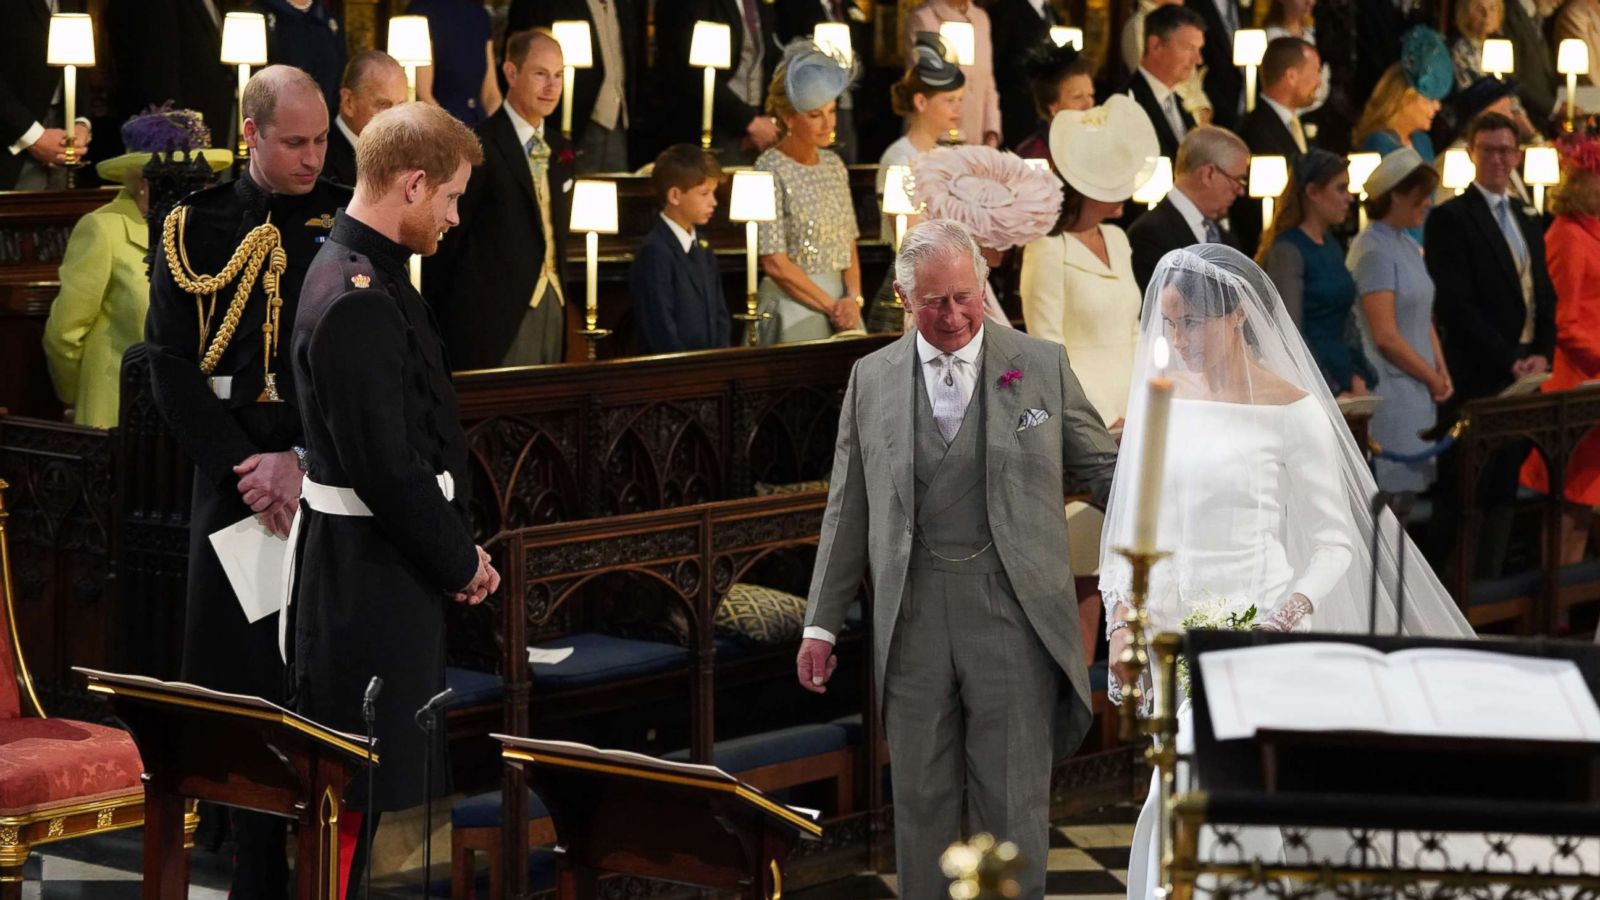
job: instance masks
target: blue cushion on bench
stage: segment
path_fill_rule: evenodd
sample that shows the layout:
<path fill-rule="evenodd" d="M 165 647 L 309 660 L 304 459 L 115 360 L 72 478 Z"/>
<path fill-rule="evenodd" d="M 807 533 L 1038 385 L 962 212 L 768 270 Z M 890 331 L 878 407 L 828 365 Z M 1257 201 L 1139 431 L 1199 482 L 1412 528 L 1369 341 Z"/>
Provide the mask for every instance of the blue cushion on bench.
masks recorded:
<path fill-rule="evenodd" d="M 840 727 L 844 730 L 847 743 L 852 746 L 860 746 L 864 744 L 865 733 L 862 713 L 856 713 L 833 720 L 830 724 Z"/>
<path fill-rule="evenodd" d="M 447 703 L 447 709 L 467 708 L 499 703 L 503 695 L 503 680 L 499 675 L 458 667 L 446 667 L 446 685 L 454 691 Z"/>
<path fill-rule="evenodd" d="M 1536 595 L 1540 588 L 1540 573 L 1537 569 L 1494 578 L 1474 580 L 1471 584 L 1469 605 L 1482 605 L 1507 601 L 1521 597 Z"/>
<path fill-rule="evenodd" d="M 573 648 L 574 652 L 566 659 L 554 665 L 538 664 L 530 666 L 535 689 L 555 689 L 583 687 L 647 675 L 687 665 L 689 654 L 687 648 L 669 644 L 616 637 L 595 633 L 579 633 L 537 644 L 540 649 L 556 649 Z"/>
<path fill-rule="evenodd" d="M 1577 563 L 1565 566 L 1560 570 L 1559 579 L 1559 584 L 1564 587 L 1582 584 L 1600 580 L 1600 558 L 1583 560 Z"/>
<path fill-rule="evenodd" d="M 502 822 L 502 793 L 498 790 L 464 798 L 451 808 L 451 824 L 453 828 L 499 827 Z M 528 791 L 528 817 L 530 821 L 548 816 L 548 811 L 537 795 Z"/>
<path fill-rule="evenodd" d="M 719 742 L 714 745 L 714 764 L 728 772 L 742 772 L 844 749 L 849 746 L 846 729 L 836 724 L 814 724 L 795 726 Z M 662 758 L 675 761 L 687 761 L 691 754 L 687 748 L 666 755 Z"/>

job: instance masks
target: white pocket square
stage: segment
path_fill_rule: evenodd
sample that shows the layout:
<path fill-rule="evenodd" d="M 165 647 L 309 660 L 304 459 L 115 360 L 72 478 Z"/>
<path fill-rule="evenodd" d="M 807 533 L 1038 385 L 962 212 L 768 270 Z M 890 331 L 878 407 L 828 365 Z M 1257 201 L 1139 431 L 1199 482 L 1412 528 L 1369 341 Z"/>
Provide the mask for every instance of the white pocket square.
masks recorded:
<path fill-rule="evenodd" d="M 1050 419 L 1050 415 L 1046 410 L 1040 409 L 1028 409 L 1021 415 L 1019 424 L 1015 431 L 1020 432 L 1039 425 Z"/>

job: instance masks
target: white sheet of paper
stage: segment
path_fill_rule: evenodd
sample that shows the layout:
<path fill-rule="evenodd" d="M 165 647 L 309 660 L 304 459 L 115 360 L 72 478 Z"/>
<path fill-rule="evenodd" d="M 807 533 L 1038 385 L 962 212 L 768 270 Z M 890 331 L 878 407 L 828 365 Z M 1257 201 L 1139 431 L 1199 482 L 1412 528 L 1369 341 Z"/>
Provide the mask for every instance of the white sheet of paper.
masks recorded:
<path fill-rule="evenodd" d="M 1447 649 L 1418 649 L 1391 654 L 1395 690 L 1416 696 L 1418 726 L 1433 734 L 1489 738 L 1600 741 L 1600 712 L 1576 665 L 1569 660 Z"/>
<path fill-rule="evenodd" d="M 249 622 L 254 623 L 279 610 L 283 593 L 284 562 L 289 550 L 289 542 L 284 538 L 271 534 L 253 515 L 210 534 L 209 540 Z"/>
<path fill-rule="evenodd" d="M 1388 731 L 1397 724 L 1387 702 L 1383 678 L 1385 664 L 1381 653 L 1350 644 L 1316 642 L 1274 645 L 1210 652 L 1199 657 L 1215 734 L 1218 740 L 1246 739 L 1262 728 Z"/>
<path fill-rule="evenodd" d="M 566 648 L 550 649 L 531 647 L 527 647 L 529 664 L 540 664 L 551 665 L 559 663 L 570 657 L 573 653 L 575 648 Z"/>

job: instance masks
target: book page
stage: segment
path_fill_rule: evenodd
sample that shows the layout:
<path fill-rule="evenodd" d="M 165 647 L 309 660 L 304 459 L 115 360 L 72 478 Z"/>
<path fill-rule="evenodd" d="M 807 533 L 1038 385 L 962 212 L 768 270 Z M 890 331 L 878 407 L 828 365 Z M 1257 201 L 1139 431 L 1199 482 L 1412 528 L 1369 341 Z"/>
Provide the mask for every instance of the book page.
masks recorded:
<path fill-rule="evenodd" d="M 1388 658 L 1395 676 L 1392 682 L 1394 690 L 1414 693 L 1418 701 L 1416 721 L 1407 721 L 1406 733 L 1512 739 L 1600 741 L 1600 709 L 1573 661 L 1459 649 L 1421 649 L 1397 652 Z"/>
<path fill-rule="evenodd" d="M 1308 642 L 1214 651 L 1200 656 L 1199 662 L 1216 739 L 1228 740 L 1252 737 L 1258 729 L 1390 731 L 1400 725 L 1404 712 L 1391 704 L 1386 686 L 1386 661 L 1380 652 L 1353 644 Z"/>

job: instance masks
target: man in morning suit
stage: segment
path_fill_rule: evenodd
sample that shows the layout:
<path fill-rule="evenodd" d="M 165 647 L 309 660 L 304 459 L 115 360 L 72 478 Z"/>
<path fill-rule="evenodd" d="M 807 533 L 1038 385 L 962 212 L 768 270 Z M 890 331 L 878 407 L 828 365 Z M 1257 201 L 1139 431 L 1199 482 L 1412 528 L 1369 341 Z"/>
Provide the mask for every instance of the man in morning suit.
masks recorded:
<path fill-rule="evenodd" d="M 326 177 L 339 184 L 353 188 L 356 183 L 356 142 L 364 127 L 376 114 L 407 101 L 408 87 L 403 67 L 388 54 L 377 50 L 368 50 L 358 54 L 347 64 L 342 78 L 338 113 L 334 118 L 334 127 L 330 130 L 325 170 Z"/>
<path fill-rule="evenodd" d="M 415 712 L 445 687 L 444 606 L 451 601 L 477 604 L 498 587 L 498 575 L 471 536 L 464 502 L 467 449 L 448 363 L 430 310 L 408 280 L 407 259 L 435 252 L 441 233 L 458 224 L 457 204 L 483 151 L 472 132 L 437 106 L 407 102 L 373 118 L 359 148 L 360 180 L 307 274 L 290 352 L 305 428 L 307 466 L 298 532 L 292 661 L 297 705 L 302 714 L 339 730 L 361 732 L 363 695 L 371 676 L 383 678 L 374 723 L 381 759 L 370 798 L 363 778 L 351 780 L 339 821 L 340 840 L 358 848 L 342 861 L 340 896 L 355 897 L 366 848 L 360 843 L 365 817 L 416 806 L 444 792 L 443 730 L 433 771 L 441 776 L 425 792 L 421 784 L 427 741 L 414 722 Z"/>
<path fill-rule="evenodd" d="M 47 41 L 50 17 L 55 5 L 47 0 L 0 0 L 0 92 L 0 144 L 7 148 L 0 152 L 0 190 L 33 190 L 64 186 L 64 171 L 54 168 L 63 161 L 63 144 L 66 135 L 55 109 L 64 80 L 60 68 L 47 65 Z M 80 116 L 75 126 L 76 149 L 81 159 L 89 138 L 88 120 Z M 86 96 L 81 86 L 78 109 L 87 112 Z M 63 12 L 72 4 L 61 3 Z"/>
<path fill-rule="evenodd" d="M 559 44 L 546 33 L 530 30 L 510 36 L 503 68 L 507 83 L 506 102 L 475 129 L 484 148 L 484 163 L 474 171 L 459 208 L 463 225 L 452 230 L 424 267 L 424 293 L 436 312 L 452 366 L 459 370 L 547 364 L 562 361 L 566 329 L 566 298 L 563 275 L 575 154 L 572 144 L 544 125 L 547 116 L 559 107 L 562 88 L 562 54 Z"/>
<path fill-rule="evenodd" d="M 208 535 L 254 516 L 272 533 L 286 538 L 300 493 L 302 433 L 294 380 L 282 346 L 293 330 L 304 275 L 350 191 L 319 179 L 327 140 L 328 114 L 320 87 L 303 71 L 287 66 L 269 66 L 254 74 L 243 93 L 244 135 L 250 150 L 248 169 L 239 178 L 190 195 L 170 214 L 154 260 L 145 330 L 153 400 L 179 446 L 194 461 L 182 680 L 214 689 L 285 701 L 284 667 L 278 650 L 278 617 L 257 604 L 248 615 L 222 568 Z M 236 898 L 284 898 L 288 887 L 283 818 L 237 810 L 231 814 L 238 849 L 232 894 Z M 247 264 L 223 285 L 205 283 L 242 255 Z M 235 290 L 253 270 L 255 279 L 239 303 Z M 287 264 L 279 274 L 273 260 L 281 251 Z"/>
<path fill-rule="evenodd" d="M 1169 251 L 1199 243 L 1221 243 L 1237 248 L 1238 243 L 1222 222 L 1231 206 L 1245 193 L 1250 151 L 1242 140 L 1227 130 L 1211 126 L 1203 126 L 1190 132 L 1179 149 L 1176 159 L 1173 188 L 1157 206 L 1139 217 L 1128 230 L 1133 272 L 1142 292 L 1146 288 L 1160 259 Z"/>
<path fill-rule="evenodd" d="M 656 160 L 650 178 L 662 207 L 659 218 L 635 256 L 629 275 L 640 354 L 658 354 L 728 347 L 731 321 L 721 286 L 721 278 L 713 250 L 698 238 L 697 228 L 708 224 L 717 206 L 716 191 L 722 172 L 713 155 L 694 144 L 678 144 L 665 149 Z"/>
<path fill-rule="evenodd" d="M 1264 55 L 1260 73 L 1262 81 L 1259 102 L 1241 121 L 1238 132 L 1253 156 L 1281 155 L 1289 166 L 1310 146 L 1297 111 L 1314 101 L 1322 83 L 1321 58 L 1313 44 L 1295 37 L 1280 37 L 1269 43 Z M 1260 199 L 1245 196 L 1236 201 L 1228 218 L 1242 251 L 1253 258 L 1264 226 Z"/>
<path fill-rule="evenodd" d="M 1233 63 L 1233 46 L 1235 33 L 1243 26 L 1239 0 L 1183 0 L 1184 7 L 1198 15 L 1203 22 L 1207 37 L 1203 51 L 1203 89 L 1213 105 L 1212 124 L 1231 129 L 1235 127 L 1244 111 L 1244 77 L 1240 68 Z"/>
<path fill-rule="evenodd" d="M 1063 495 L 1081 490 L 1105 502 L 1117 450 L 1080 386 L 1060 345 L 983 323 L 985 263 L 969 232 L 959 223 L 930 219 L 908 233 L 895 264 L 895 287 L 917 324 L 901 340 L 862 359 L 852 372 L 841 415 L 831 486 L 810 592 L 796 675 L 805 689 L 822 693 L 834 669 L 833 641 L 868 577 L 874 605 L 873 656 L 895 779 L 894 804 L 900 897 L 935 898 L 946 892 L 938 857 L 961 834 L 963 796 L 971 829 L 1017 843 L 1026 866 L 1018 878 L 1021 898 L 1042 898 L 1048 846 L 1049 782 L 1053 762 L 1075 749 L 1090 723 L 1089 690 L 1067 557 Z"/>
<path fill-rule="evenodd" d="M 508 15 L 508 33 L 535 27 L 548 28 L 556 21 L 571 20 L 589 23 L 592 67 L 576 69 L 572 101 L 572 139 L 576 146 L 576 169 L 579 174 L 625 172 L 633 170 L 628 163 L 629 126 L 637 111 L 637 82 L 643 78 L 645 32 L 642 5 L 634 0 L 513 0 Z M 560 129 L 559 109 L 546 124 L 550 130 Z"/>
<path fill-rule="evenodd" d="M 1156 130 L 1161 156 L 1176 158 L 1179 145 L 1196 124 L 1175 91 L 1176 87 L 1192 76 L 1201 59 L 1202 48 L 1207 42 L 1204 22 L 1197 14 L 1180 5 L 1165 5 L 1151 11 L 1145 19 L 1145 43 L 1144 54 L 1127 87 L 1127 91 L 1143 108 Z"/>
<path fill-rule="evenodd" d="M 658 82 L 671 86 L 660 98 L 675 105 L 678 127 L 674 139 L 699 142 L 701 115 L 701 91 L 683 91 L 682 84 L 701 85 L 702 73 L 688 65 L 694 22 L 704 20 L 729 26 L 732 69 L 714 70 L 713 145 L 723 165 L 751 164 L 760 152 L 775 144 L 781 136 L 776 121 L 764 113 L 766 89 L 782 53 L 774 38 L 776 31 L 774 4 L 764 0 L 676 0 L 655 5 Z"/>
<path fill-rule="evenodd" d="M 1545 260 L 1542 219 L 1534 208 L 1524 206 L 1511 191 L 1511 175 L 1520 167 L 1521 155 L 1514 123 L 1499 113 L 1483 113 L 1469 125 L 1464 141 L 1477 170 L 1473 186 L 1431 211 L 1425 224 L 1426 265 L 1435 285 L 1434 314 L 1454 391 L 1445 408 L 1450 411 L 1469 401 L 1496 394 L 1518 379 L 1548 371 L 1555 341 L 1555 296 Z M 1498 576 L 1509 537 L 1518 473 L 1527 449 L 1523 444 L 1495 453 L 1484 466 L 1477 498 L 1488 508 L 1476 556 L 1480 567 L 1473 575 Z M 1441 524 L 1459 520 L 1455 490 L 1460 457 L 1453 448 L 1441 456 L 1436 508 L 1443 506 Z M 1446 550 L 1453 537 L 1440 533 L 1434 550 Z"/>

